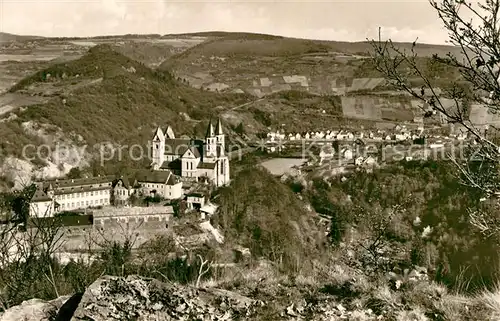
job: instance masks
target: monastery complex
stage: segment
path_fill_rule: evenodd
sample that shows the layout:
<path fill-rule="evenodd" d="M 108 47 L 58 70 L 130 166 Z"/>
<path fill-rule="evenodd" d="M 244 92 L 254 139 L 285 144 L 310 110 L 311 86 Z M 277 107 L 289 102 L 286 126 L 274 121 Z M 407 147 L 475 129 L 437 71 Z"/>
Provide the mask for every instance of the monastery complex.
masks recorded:
<path fill-rule="evenodd" d="M 30 217 L 49 217 L 59 212 L 81 210 L 91 207 L 115 205 L 127 205 L 131 197 L 157 197 L 169 200 L 185 199 L 189 208 L 199 208 L 204 205 L 205 200 L 202 194 L 192 190 L 192 186 L 211 186 L 216 188 L 228 185 L 230 181 L 230 168 L 229 159 L 225 151 L 225 136 L 220 119 L 215 126 L 210 122 L 204 139 L 186 139 L 176 138 L 170 125 L 165 129 L 157 128 L 152 139 L 152 162 L 150 168 L 138 170 L 133 177 L 119 176 L 104 176 L 88 178 L 70 179 L 58 179 L 36 183 L 37 189 L 30 203 Z M 191 186 L 191 191 L 185 191 Z"/>

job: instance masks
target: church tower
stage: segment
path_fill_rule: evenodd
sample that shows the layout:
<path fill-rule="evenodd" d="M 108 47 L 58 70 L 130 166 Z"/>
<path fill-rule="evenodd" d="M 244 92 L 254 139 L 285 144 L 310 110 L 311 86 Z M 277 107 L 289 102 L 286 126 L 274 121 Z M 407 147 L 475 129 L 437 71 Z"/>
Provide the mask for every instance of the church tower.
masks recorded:
<path fill-rule="evenodd" d="M 223 134 L 222 125 L 219 117 L 215 130 L 215 134 L 217 147 L 217 156 L 224 156 L 225 154 L 225 135 Z"/>
<path fill-rule="evenodd" d="M 158 170 L 160 168 L 164 161 L 165 145 L 165 138 L 162 130 L 159 126 L 156 131 L 152 140 L 152 165 L 154 170 Z"/>
<path fill-rule="evenodd" d="M 229 167 L 229 157 L 225 153 L 225 135 L 224 135 L 221 122 L 219 117 L 215 130 L 216 146 L 217 152 L 216 159 L 215 186 L 223 186 L 228 185 L 230 180 Z"/>
<path fill-rule="evenodd" d="M 205 138 L 204 158 L 204 162 L 214 162 L 216 157 L 217 157 L 217 138 L 215 135 L 215 131 L 211 120 L 210 120 Z"/>

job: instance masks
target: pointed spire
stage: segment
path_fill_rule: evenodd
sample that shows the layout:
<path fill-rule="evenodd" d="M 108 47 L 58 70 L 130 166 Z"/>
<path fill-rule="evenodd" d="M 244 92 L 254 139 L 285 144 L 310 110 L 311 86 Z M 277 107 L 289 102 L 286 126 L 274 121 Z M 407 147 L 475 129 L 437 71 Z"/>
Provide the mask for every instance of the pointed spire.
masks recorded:
<path fill-rule="evenodd" d="M 220 118 L 218 118 L 217 124 L 215 130 L 216 135 L 223 135 L 222 127 Z"/>
<path fill-rule="evenodd" d="M 154 135 L 153 139 L 154 141 L 157 137 L 160 140 L 164 140 L 164 135 L 162 129 L 159 127 L 158 126 L 156 132 L 155 130 L 155 135 Z"/>
<path fill-rule="evenodd" d="M 213 137 L 214 135 L 214 128 L 212 122 L 212 121 L 210 118 L 209 124 L 207 130 L 206 137 Z"/>
<path fill-rule="evenodd" d="M 175 135 L 172 128 L 170 127 L 172 126 L 168 126 L 165 131 L 164 133 L 165 137 L 165 138 L 170 139 L 175 139 Z"/>

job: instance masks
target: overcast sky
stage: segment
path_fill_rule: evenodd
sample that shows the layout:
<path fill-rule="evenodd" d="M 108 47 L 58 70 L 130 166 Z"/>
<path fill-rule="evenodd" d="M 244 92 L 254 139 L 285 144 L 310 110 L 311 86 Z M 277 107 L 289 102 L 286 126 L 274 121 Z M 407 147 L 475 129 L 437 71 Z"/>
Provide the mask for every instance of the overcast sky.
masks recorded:
<path fill-rule="evenodd" d="M 136 0 L 132 1 L 106 0 L 0 0 L 0 31 L 12 33 L 47 36 L 91 36 L 111 34 L 142 33 L 157 33 L 161 34 L 219 30 L 224 31 L 240 31 L 264 33 L 303 38 L 348 41 L 360 41 L 377 36 L 378 26 L 382 27 L 383 35 L 396 41 L 405 41 L 412 42 L 418 36 L 419 42 L 444 44 L 446 35 L 436 14 L 426 0 L 386 0 L 310 1 L 306 0 L 284 1 L 280 0 L 260 1 L 229 1 L 225 0 L 201 1 Z"/>

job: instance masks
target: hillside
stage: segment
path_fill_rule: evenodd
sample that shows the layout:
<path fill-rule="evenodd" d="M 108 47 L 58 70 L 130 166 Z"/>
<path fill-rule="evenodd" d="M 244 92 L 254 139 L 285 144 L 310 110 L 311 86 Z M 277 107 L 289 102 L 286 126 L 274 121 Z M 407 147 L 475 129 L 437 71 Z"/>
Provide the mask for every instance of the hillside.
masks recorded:
<path fill-rule="evenodd" d="M 79 59 L 65 63 L 55 64 L 24 79 L 10 89 L 10 95 L 18 95 L 22 97 L 41 97 L 47 101 L 10 112 L 0 123 L 1 146 L 1 158 L 11 155 L 22 157 L 23 147 L 29 144 L 39 145 L 43 143 L 53 145 L 57 142 L 63 142 L 66 146 L 88 145 L 87 152 L 92 153 L 92 146 L 98 147 L 94 152 L 98 152 L 102 144 L 108 142 L 126 145 L 138 143 L 145 144 L 150 138 L 156 126 L 171 125 L 178 135 L 199 136 L 205 134 L 205 127 L 210 117 L 216 117 L 221 108 L 238 105 L 248 101 L 246 95 L 218 95 L 214 93 L 203 92 L 177 83 L 167 72 L 157 72 L 139 63 L 116 52 L 108 45 L 95 46 Z"/>
<path fill-rule="evenodd" d="M 263 169 L 254 167 L 247 167 L 238 172 L 230 187 L 223 189 L 217 197 L 222 209 L 216 220 L 224 230 L 228 240 L 250 249 L 250 251 L 256 258 L 263 257 L 275 262 L 279 261 L 283 270 L 294 271 L 310 267 L 311 259 L 319 254 L 322 245 L 325 241 L 324 232 L 318 229 L 317 218 L 314 213 L 307 210 L 302 202 L 294 195 L 293 191 Z"/>
<path fill-rule="evenodd" d="M 370 63 L 370 54 L 372 47 L 369 42 L 339 42 L 301 39 L 255 34 L 214 32 L 216 33 L 201 33 L 192 35 L 208 37 L 207 40 L 167 59 L 159 68 L 165 70 L 170 70 L 185 82 L 196 88 L 202 88 L 212 91 L 243 91 L 258 97 L 264 96 L 278 91 L 295 90 L 307 91 L 316 94 L 331 94 L 335 95 L 350 92 L 386 89 L 382 77 Z M 457 47 L 420 44 L 414 48 L 425 68 L 432 54 L 443 56 L 450 52 L 460 56 L 460 51 Z M 400 49 L 408 51 L 413 47 L 411 43 L 396 43 Z M 441 72 L 440 77 L 445 79 L 457 77 L 452 70 L 445 74 Z M 440 85 L 448 83 L 444 80 Z"/>

